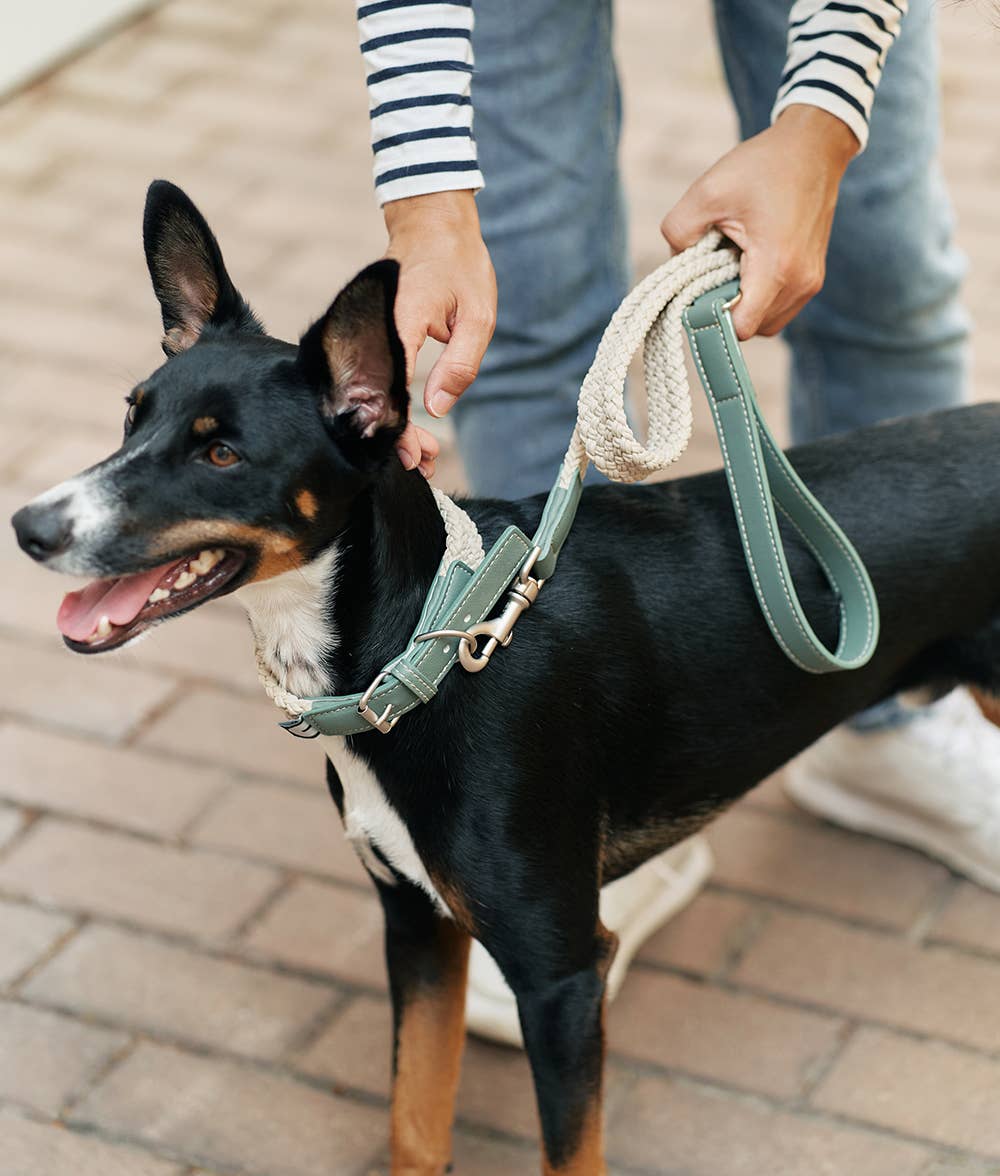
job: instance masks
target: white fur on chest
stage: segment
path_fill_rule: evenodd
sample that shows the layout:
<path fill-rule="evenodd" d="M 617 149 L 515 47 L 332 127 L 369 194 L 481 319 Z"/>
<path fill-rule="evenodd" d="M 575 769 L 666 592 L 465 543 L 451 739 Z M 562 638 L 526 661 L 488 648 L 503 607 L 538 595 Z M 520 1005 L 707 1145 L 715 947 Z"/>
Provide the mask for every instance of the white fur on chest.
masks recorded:
<path fill-rule="evenodd" d="M 336 768 L 343 787 L 345 832 L 365 866 L 377 877 L 391 884 L 395 881 L 392 874 L 372 851 L 374 845 L 396 871 L 428 894 L 440 912 L 450 917 L 451 913 L 432 882 L 407 828 L 391 804 L 373 772 L 364 761 L 349 751 L 344 740 L 338 737 L 324 737 L 325 751 Z"/>
<path fill-rule="evenodd" d="M 259 651 L 282 687 L 304 697 L 326 694 L 332 688 L 323 670 L 325 659 L 338 642 L 328 612 L 338 555 L 335 546 L 306 566 L 240 589 L 236 594 L 247 610 Z M 343 738 L 325 737 L 325 750 L 336 767 L 344 788 L 344 821 L 346 834 L 365 866 L 378 878 L 392 885 L 396 879 L 371 848 L 376 847 L 397 872 L 425 891 L 443 914 L 451 915 L 431 880 L 406 827 L 367 764 L 349 752 Z M 373 731 L 367 738 L 382 737 Z"/>

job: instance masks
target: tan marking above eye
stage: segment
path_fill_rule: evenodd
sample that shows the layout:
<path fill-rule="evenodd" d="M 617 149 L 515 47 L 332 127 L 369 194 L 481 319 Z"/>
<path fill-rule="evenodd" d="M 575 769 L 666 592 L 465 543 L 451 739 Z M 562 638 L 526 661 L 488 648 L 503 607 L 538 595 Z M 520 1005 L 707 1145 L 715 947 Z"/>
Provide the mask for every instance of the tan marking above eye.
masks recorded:
<path fill-rule="evenodd" d="M 319 504 L 315 495 L 308 488 L 303 488 L 296 493 L 295 498 L 295 504 L 300 514 L 307 519 L 312 520 L 316 517 L 319 511 Z"/>
<path fill-rule="evenodd" d="M 146 389 L 143 387 L 138 387 L 133 394 L 134 406 L 142 405 L 141 404 L 146 394 Z"/>
<path fill-rule="evenodd" d="M 218 428 L 218 422 L 216 418 L 209 416 L 198 417 L 193 423 L 192 429 L 195 434 L 201 436 L 209 433 Z"/>

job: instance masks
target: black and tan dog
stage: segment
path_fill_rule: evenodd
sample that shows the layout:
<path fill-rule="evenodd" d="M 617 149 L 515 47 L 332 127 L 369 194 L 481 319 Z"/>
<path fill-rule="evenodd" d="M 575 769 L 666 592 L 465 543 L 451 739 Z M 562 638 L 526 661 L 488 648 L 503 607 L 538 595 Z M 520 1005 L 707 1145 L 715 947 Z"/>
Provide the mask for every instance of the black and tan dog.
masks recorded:
<path fill-rule="evenodd" d="M 970 684 L 992 693 L 1000 684 L 1000 406 L 980 406 L 884 426 L 795 450 L 794 463 L 857 544 L 877 588 L 883 620 L 882 644 L 865 669 L 815 678 L 793 667 L 771 637 L 752 594 L 723 477 L 719 473 L 648 487 L 587 489 L 557 570 L 506 650 L 475 678 L 456 668 L 431 703 L 411 713 L 387 736 L 373 732 L 345 740 L 354 764 L 348 781 L 329 771 L 329 787 L 384 904 L 387 958 L 394 1009 L 393 1173 L 426 1176 L 446 1171 L 463 1033 L 463 997 L 470 935 L 483 941 L 515 992 L 538 1097 L 547 1173 L 601 1174 L 602 1011 L 604 978 L 615 944 L 598 919 L 598 889 L 694 829 L 849 715 L 902 689 Z M 144 221 L 147 258 L 164 319 L 167 361 L 129 395 L 124 442 L 111 457 L 30 503 L 13 518 L 20 545 L 40 564 L 100 580 L 65 599 L 58 621 L 70 649 L 89 654 L 122 647 L 165 619 L 238 589 L 272 672 L 298 695 L 360 691 L 407 642 L 444 549 L 444 526 L 427 483 L 393 456 L 408 407 L 402 350 L 393 325 L 395 263 L 378 262 L 351 282 L 296 346 L 269 337 L 229 280 L 216 241 L 189 199 L 169 184 L 151 187 Z M 789 559 L 814 626 L 829 643 L 837 622 L 837 607 L 811 561 L 789 537 Z M 544 499 L 510 502 L 472 500 L 465 504 L 488 545 L 511 522 L 532 534 Z"/>

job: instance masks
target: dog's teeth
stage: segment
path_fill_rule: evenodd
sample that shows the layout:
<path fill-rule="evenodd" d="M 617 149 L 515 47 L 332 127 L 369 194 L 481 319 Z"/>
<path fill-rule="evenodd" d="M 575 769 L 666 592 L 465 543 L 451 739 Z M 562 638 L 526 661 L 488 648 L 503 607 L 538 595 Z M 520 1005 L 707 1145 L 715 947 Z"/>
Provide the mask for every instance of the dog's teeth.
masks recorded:
<path fill-rule="evenodd" d="M 167 599 L 170 594 L 169 590 L 157 587 L 151 594 L 148 599 L 148 603 L 154 604 Z"/>
<path fill-rule="evenodd" d="M 204 575 L 211 571 L 222 558 L 224 553 L 220 549 L 206 550 L 201 551 L 197 559 L 190 561 L 188 567 L 199 575 Z"/>
<path fill-rule="evenodd" d="M 112 625 L 108 616 L 102 616 L 96 630 L 96 638 L 105 638 L 110 635 L 112 629 Z"/>
<path fill-rule="evenodd" d="M 173 590 L 177 591 L 182 590 L 194 583 L 197 578 L 196 574 L 188 569 L 185 569 L 177 578 L 174 582 L 173 586 Z"/>

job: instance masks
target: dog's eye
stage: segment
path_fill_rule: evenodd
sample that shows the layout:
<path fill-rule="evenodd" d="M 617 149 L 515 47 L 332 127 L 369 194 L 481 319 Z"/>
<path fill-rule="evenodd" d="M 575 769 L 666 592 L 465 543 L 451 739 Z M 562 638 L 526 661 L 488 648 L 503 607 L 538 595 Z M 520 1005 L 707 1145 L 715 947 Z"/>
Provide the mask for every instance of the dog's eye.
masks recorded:
<path fill-rule="evenodd" d="M 214 465 L 221 468 L 232 466 L 241 460 L 237 453 L 227 445 L 221 442 L 215 442 L 206 450 L 206 458 Z"/>
<path fill-rule="evenodd" d="M 132 401 L 128 401 L 124 424 L 124 428 L 126 433 L 130 432 L 134 424 L 138 405 Z"/>

